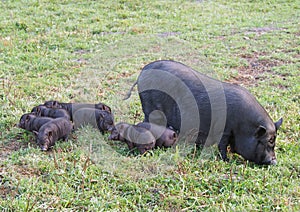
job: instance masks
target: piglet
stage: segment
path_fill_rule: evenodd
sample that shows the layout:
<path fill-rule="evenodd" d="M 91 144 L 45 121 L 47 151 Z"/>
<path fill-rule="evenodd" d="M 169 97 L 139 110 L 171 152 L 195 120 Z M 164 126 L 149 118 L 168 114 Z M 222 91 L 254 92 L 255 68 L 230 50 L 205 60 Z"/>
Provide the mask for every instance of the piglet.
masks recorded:
<path fill-rule="evenodd" d="M 40 147 L 42 151 L 46 151 L 52 146 L 60 139 L 64 140 L 62 141 L 67 141 L 69 135 L 73 127 L 72 123 L 68 120 L 64 118 L 56 118 L 51 121 L 46 123 L 40 128 L 38 132 L 36 132 L 37 136 L 37 143 Z"/>
<path fill-rule="evenodd" d="M 26 113 L 28 114 L 23 114 L 20 119 L 18 126 L 20 128 L 27 130 L 31 132 L 35 131 L 39 131 L 40 128 L 46 123 L 53 120 L 53 118 L 47 117 L 38 117 L 34 114 L 32 113 Z"/>
<path fill-rule="evenodd" d="M 103 135 L 105 131 L 110 131 L 112 130 L 114 126 L 114 122 L 112 114 L 107 111 L 95 109 L 93 108 L 81 108 L 76 111 L 73 115 L 74 129 L 77 129 L 82 126 L 90 125 L 95 128 L 98 128 Z"/>
<path fill-rule="evenodd" d="M 112 131 L 111 134 L 108 139 L 111 140 L 118 140 L 126 143 L 127 144 L 129 149 L 132 150 L 133 148 L 137 148 L 140 153 L 143 154 L 147 151 L 152 149 L 155 147 L 155 143 L 156 139 L 155 138 L 150 131 L 142 127 L 136 126 L 137 125 L 132 125 L 125 123 L 122 122 L 117 124 Z"/>
<path fill-rule="evenodd" d="M 31 112 L 33 112 L 37 114 L 37 116 L 42 116 L 56 118 L 65 118 L 69 120 L 70 120 L 70 116 L 68 112 L 64 109 L 54 108 L 49 108 L 43 105 L 39 105 L 39 106 L 34 107 Z"/>
<path fill-rule="evenodd" d="M 158 147 L 170 147 L 176 143 L 178 139 L 177 133 L 172 130 L 172 129 L 162 126 L 147 122 L 140 122 L 142 123 L 138 123 L 137 126 L 145 128 L 151 132 L 155 138 L 156 139 L 156 143 L 155 146 Z"/>
<path fill-rule="evenodd" d="M 73 116 L 76 111 L 82 108 L 91 108 L 100 110 L 109 112 L 110 114 L 111 112 L 111 108 L 108 106 L 102 103 L 93 104 L 87 103 L 63 103 L 56 101 L 47 101 L 43 104 L 47 107 L 52 108 L 56 108 L 65 109 L 69 114 L 71 118 L 71 120 L 73 120 Z"/>

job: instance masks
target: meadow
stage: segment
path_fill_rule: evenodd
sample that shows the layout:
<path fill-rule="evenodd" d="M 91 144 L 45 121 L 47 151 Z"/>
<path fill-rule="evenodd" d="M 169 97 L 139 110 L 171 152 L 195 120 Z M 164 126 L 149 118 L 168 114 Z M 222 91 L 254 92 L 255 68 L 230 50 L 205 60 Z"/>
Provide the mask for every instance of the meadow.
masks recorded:
<path fill-rule="evenodd" d="M 117 0 L 107 1 L 51 0 L 7 1 L 0 1 L 0 194 L 0 211 L 7 211 L 224 211 L 300 211 L 300 45 L 300 1 L 280 0 L 257 1 L 236 0 L 160 1 Z M 30 112 L 31 108 L 48 100 L 57 100 L 63 102 L 104 102 L 112 108 L 116 123 L 122 121 L 136 123 L 144 119 L 136 88 L 129 100 L 122 100 L 137 78 L 144 65 L 159 59 L 170 59 L 182 62 L 203 73 L 226 82 L 236 83 L 250 90 L 275 121 L 283 117 L 283 124 L 278 133 L 276 146 L 277 166 L 260 166 L 247 161 L 236 154 L 229 154 L 229 162 L 221 161 L 215 146 L 201 152 L 184 152 L 180 146 L 168 149 L 155 149 L 142 156 L 128 151 L 127 145 L 107 139 L 109 134 L 103 135 L 90 127 L 85 127 L 71 134 L 68 142 L 58 142 L 50 151 L 42 152 L 37 145 L 32 134 L 16 127 L 22 114 Z"/>

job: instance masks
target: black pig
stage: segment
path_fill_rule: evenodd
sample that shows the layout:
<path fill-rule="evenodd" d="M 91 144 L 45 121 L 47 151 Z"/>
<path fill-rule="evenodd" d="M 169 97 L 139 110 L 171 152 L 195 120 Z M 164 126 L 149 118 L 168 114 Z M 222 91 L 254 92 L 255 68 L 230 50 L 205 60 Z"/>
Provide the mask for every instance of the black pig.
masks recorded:
<path fill-rule="evenodd" d="M 137 126 L 145 128 L 151 132 L 155 138 L 156 139 L 156 143 L 155 146 L 158 147 L 169 147 L 173 146 L 176 142 L 178 138 L 177 134 L 171 129 L 161 126 L 152 123 L 146 122 L 140 122 L 142 123 L 138 123 Z"/>
<path fill-rule="evenodd" d="M 219 81 L 202 74 L 183 64 L 175 61 L 162 60 L 153 62 L 145 66 L 142 70 L 137 81 L 133 86 L 137 84 L 143 111 L 145 116 L 144 121 L 166 126 L 172 126 L 179 134 L 180 138 L 189 136 L 193 136 L 192 132 L 196 132 L 191 140 L 202 146 L 208 146 L 217 143 L 222 159 L 227 161 L 227 146 L 230 145 L 232 150 L 245 158 L 258 164 L 276 164 L 276 159 L 274 150 L 277 131 L 282 123 L 282 119 L 274 123 L 266 111 L 248 91 L 240 86 Z"/>
<path fill-rule="evenodd" d="M 64 140 L 62 141 L 67 141 L 69 135 L 73 127 L 72 123 L 68 120 L 64 118 L 56 118 L 51 121 L 46 123 L 40 128 L 38 132 L 36 132 L 37 138 L 37 143 L 40 147 L 42 151 L 46 151 L 52 146 L 60 139 Z"/>
<path fill-rule="evenodd" d="M 32 132 L 35 131 L 39 131 L 40 127 L 44 125 L 46 123 L 53 120 L 53 118 L 47 117 L 38 117 L 35 115 L 31 113 L 26 113 L 28 114 L 23 114 L 20 119 L 20 121 L 18 125 L 18 127 Z"/>
<path fill-rule="evenodd" d="M 64 109 L 54 108 L 49 108 L 43 105 L 39 105 L 39 106 L 34 107 L 31 112 L 37 113 L 35 114 L 38 116 L 42 116 L 54 118 L 65 118 L 69 120 L 70 120 L 70 116 L 68 112 Z"/>
<path fill-rule="evenodd" d="M 111 113 L 111 108 L 108 106 L 102 103 L 93 104 L 85 103 L 63 103 L 56 101 L 47 101 L 43 104 L 47 107 L 52 108 L 59 108 L 67 110 L 71 118 L 72 121 L 73 119 L 73 114 L 78 110 L 82 108 L 92 108 L 106 111 L 110 113 Z"/>
<path fill-rule="evenodd" d="M 153 149 L 155 146 L 155 142 L 156 140 L 152 133 L 148 130 L 142 127 L 136 126 L 137 125 L 132 125 L 125 123 L 118 123 L 114 128 L 112 131 L 110 137 L 109 135 L 109 140 L 118 140 L 126 143 L 127 144 L 129 149 L 132 150 L 133 148 L 137 148 L 140 153 L 143 154 L 147 151 Z"/>
<path fill-rule="evenodd" d="M 107 111 L 95 109 L 93 108 L 83 108 L 76 110 L 76 111 L 73 115 L 74 128 L 76 129 L 82 126 L 88 125 L 88 124 L 94 127 L 99 129 L 102 134 L 106 131 L 110 131 L 112 130 L 114 126 L 114 122 L 112 114 Z"/>

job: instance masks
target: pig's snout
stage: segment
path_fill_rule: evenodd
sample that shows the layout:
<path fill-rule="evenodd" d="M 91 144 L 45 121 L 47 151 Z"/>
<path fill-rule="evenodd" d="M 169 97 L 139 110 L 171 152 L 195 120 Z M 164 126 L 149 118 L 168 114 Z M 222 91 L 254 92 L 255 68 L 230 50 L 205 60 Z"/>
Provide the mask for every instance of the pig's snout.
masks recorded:
<path fill-rule="evenodd" d="M 277 160 L 275 159 L 271 161 L 270 164 L 271 165 L 276 165 L 277 164 Z"/>
<path fill-rule="evenodd" d="M 112 132 L 114 130 L 114 126 L 109 126 L 111 127 L 108 127 L 107 131 L 110 132 Z"/>
<path fill-rule="evenodd" d="M 42 146 L 41 149 L 43 151 L 47 151 L 48 150 L 47 146 Z"/>
<path fill-rule="evenodd" d="M 277 163 L 276 157 L 272 157 L 270 160 L 266 160 L 262 162 L 262 164 L 269 165 L 276 165 Z"/>
<path fill-rule="evenodd" d="M 119 138 L 119 136 L 112 133 L 112 134 L 109 135 L 108 140 L 118 140 Z"/>
<path fill-rule="evenodd" d="M 270 160 L 269 165 L 276 165 L 277 163 L 276 157 L 274 157 L 276 156 L 272 157 L 271 162 Z"/>

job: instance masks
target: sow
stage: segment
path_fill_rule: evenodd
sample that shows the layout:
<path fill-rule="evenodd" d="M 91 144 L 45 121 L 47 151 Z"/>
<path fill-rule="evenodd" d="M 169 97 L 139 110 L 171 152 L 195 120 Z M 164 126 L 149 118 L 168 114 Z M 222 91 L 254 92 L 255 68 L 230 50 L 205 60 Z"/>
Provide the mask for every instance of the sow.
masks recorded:
<path fill-rule="evenodd" d="M 179 135 L 180 140 L 196 142 L 197 146 L 209 146 L 214 144 L 218 144 L 219 151 L 223 160 L 227 161 L 227 146 L 230 146 L 231 151 L 239 154 L 247 160 L 252 161 L 258 164 L 276 164 L 276 159 L 274 150 L 277 131 L 282 123 L 282 117 L 278 122 L 273 122 L 269 115 L 250 92 L 240 86 L 219 81 L 200 73 L 181 63 L 167 60 L 153 62 L 145 66 L 142 70 L 137 81 L 132 88 L 137 84 L 143 111 L 145 116 L 143 121 L 153 123 L 173 128 Z"/>

